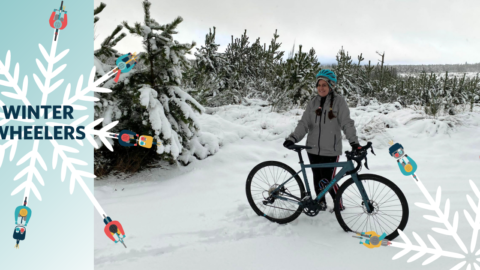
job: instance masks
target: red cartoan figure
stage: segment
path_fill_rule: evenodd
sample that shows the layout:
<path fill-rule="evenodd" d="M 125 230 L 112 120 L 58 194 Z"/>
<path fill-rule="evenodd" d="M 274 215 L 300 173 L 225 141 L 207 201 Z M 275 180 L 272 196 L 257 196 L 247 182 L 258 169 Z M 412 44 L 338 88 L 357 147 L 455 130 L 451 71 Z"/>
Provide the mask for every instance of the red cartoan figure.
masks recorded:
<path fill-rule="evenodd" d="M 55 29 L 56 29 L 55 36 L 55 41 L 57 40 L 58 30 L 62 30 L 66 28 L 68 22 L 67 11 L 65 11 L 65 8 L 62 0 L 59 10 L 55 9 L 54 9 L 49 20 L 50 26 Z"/>
<path fill-rule="evenodd" d="M 120 222 L 116 221 L 112 221 L 112 219 L 108 216 L 104 216 L 104 222 L 106 225 L 104 229 L 105 234 L 113 241 L 116 243 L 120 242 L 121 243 L 127 248 L 125 244 L 123 239 L 126 237 L 124 230 Z M 117 236 L 117 239 L 114 237 Z"/>

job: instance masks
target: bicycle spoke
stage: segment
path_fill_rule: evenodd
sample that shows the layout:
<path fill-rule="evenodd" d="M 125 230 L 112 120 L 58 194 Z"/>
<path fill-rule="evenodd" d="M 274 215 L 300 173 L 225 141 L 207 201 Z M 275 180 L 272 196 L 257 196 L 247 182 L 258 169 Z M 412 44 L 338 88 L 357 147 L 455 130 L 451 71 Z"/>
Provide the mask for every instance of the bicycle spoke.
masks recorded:
<path fill-rule="evenodd" d="M 352 226 L 350 227 L 352 227 L 357 223 L 361 216 L 362 218 L 363 214 L 362 212 L 361 214 L 355 222 L 356 223 L 352 224 Z"/>
<path fill-rule="evenodd" d="M 394 192 L 390 189 L 386 192 L 386 194 L 380 199 L 376 201 L 382 201 L 387 195 L 390 191 Z"/>
<path fill-rule="evenodd" d="M 356 184 L 352 179 L 346 181 L 347 187 L 342 186 L 340 196 L 336 201 L 342 200 L 345 207 L 343 211 L 337 212 L 337 218 L 340 224 L 345 230 L 358 231 L 375 231 L 380 234 L 387 233 L 388 239 L 393 239 L 398 236 L 397 228 L 404 229 L 408 215 L 408 206 L 405 201 L 403 194 L 391 181 L 375 175 L 369 176 L 360 176 L 359 179 L 364 187 L 364 191 L 367 195 L 372 213 L 366 213 L 366 208 L 361 193 Z M 372 177 L 372 179 L 366 178 L 367 177 Z"/>
<path fill-rule="evenodd" d="M 387 233 L 387 232 L 383 227 L 378 220 L 376 216 L 373 217 L 376 222 L 379 226 L 382 231 L 383 232 Z"/>
<path fill-rule="evenodd" d="M 357 203 L 353 200 L 355 199 L 350 198 L 350 196 L 346 196 L 348 197 L 348 199 L 342 196 L 342 200 L 347 200 L 351 202 L 355 205 L 357 205 L 361 207 L 363 206 L 359 203 Z"/>
<path fill-rule="evenodd" d="M 359 191 L 357 186 L 356 185 L 355 183 L 355 187 L 352 187 L 353 191 L 357 192 L 356 193 L 355 195 L 357 195 L 363 202 L 363 199 Z M 350 187 L 353 186 L 352 184 Z M 350 192 L 354 193 L 351 191 L 350 191 Z"/>
<path fill-rule="evenodd" d="M 386 201 L 380 204 L 377 204 L 380 206 L 384 204 L 389 202 L 396 201 L 400 202 L 398 199 L 398 197 L 392 200 Z"/>
<path fill-rule="evenodd" d="M 372 195 L 372 200 L 374 200 L 375 201 L 376 196 L 375 198 L 376 193 L 380 187 L 380 185 L 377 185 L 377 187 L 374 191 Z M 384 187 L 386 186 L 385 184 Z"/>
<path fill-rule="evenodd" d="M 265 185 L 270 186 L 267 181 L 266 181 L 258 176 L 255 176 L 254 179 L 257 179 L 265 184 Z"/>
<path fill-rule="evenodd" d="M 389 222 L 391 225 L 396 226 L 398 225 L 394 223 L 385 217 L 381 215 L 377 215 L 378 217 L 383 219 Z M 397 219 L 391 218 L 395 220 Z"/>
<path fill-rule="evenodd" d="M 382 222 L 387 226 L 385 227 L 388 227 L 391 231 L 395 231 L 396 229 L 396 225 L 390 222 L 388 223 L 383 220 L 386 220 L 382 217 L 377 215 L 378 220 Z M 390 224 L 391 224 L 394 226 L 393 230 Z"/>
<path fill-rule="evenodd" d="M 289 218 L 292 214 L 297 213 L 300 206 L 296 201 L 302 197 L 302 193 L 304 192 L 292 173 L 280 166 L 272 165 L 268 165 L 258 169 L 251 177 L 249 191 L 250 197 L 257 209 L 261 212 L 263 216 L 278 220 Z M 278 196 L 285 198 L 285 199 L 275 198 Z M 271 193 L 275 190 L 277 190 L 274 195 Z M 282 188 L 277 188 L 282 184 Z M 288 198 L 295 201 L 286 200 Z M 275 195 L 274 198 L 270 196 Z"/>

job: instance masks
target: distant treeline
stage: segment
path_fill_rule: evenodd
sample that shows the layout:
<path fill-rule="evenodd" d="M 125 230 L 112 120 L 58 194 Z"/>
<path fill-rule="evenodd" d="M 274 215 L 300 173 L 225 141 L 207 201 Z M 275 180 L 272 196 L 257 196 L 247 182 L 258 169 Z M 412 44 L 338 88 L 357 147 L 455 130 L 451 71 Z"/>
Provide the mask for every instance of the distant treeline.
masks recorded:
<path fill-rule="evenodd" d="M 396 69 L 398 73 L 420 73 L 424 71 L 428 73 L 443 73 L 447 71 L 451 73 L 454 72 L 458 73 L 473 72 L 480 72 L 480 63 L 472 64 L 464 63 L 466 64 L 446 64 L 442 65 L 438 64 L 432 65 L 387 65 Z"/>

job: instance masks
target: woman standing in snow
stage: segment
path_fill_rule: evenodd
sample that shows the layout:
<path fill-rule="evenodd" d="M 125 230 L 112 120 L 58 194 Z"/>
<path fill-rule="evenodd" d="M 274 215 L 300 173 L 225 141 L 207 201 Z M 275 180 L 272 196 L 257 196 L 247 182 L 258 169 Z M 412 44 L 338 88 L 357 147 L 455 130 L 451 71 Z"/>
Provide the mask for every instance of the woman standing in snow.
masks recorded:
<path fill-rule="evenodd" d="M 308 132 L 306 145 L 312 147 L 312 149 L 307 149 L 307 153 L 311 164 L 338 162 L 340 156 L 342 152 L 342 144 L 341 129 L 354 150 L 360 147 L 354 126 L 354 122 L 350 117 L 350 112 L 347 104 L 344 98 L 333 91 L 337 81 L 335 73 L 326 69 L 320 71 L 316 76 L 316 89 L 318 94 L 309 101 L 300 121 L 293 132 L 285 141 L 283 145 L 287 148 L 302 140 Z M 315 191 L 318 196 L 322 190 L 335 176 L 336 168 L 312 168 L 314 179 Z M 334 201 L 335 195 L 339 188 L 336 183 L 333 188 L 329 191 Z M 320 210 L 325 211 L 327 207 L 324 196 L 320 202 Z"/>

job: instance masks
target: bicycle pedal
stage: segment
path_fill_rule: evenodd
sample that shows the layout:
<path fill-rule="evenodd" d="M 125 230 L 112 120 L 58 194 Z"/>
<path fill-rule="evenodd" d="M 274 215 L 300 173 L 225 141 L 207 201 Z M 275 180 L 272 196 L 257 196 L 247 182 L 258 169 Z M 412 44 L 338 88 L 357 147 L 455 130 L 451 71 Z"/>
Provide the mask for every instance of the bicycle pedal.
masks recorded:
<path fill-rule="evenodd" d="M 322 211 L 326 211 L 328 207 L 327 206 L 326 204 L 322 202 L 322 203 L 319 204 L 319 210 Z"/>

